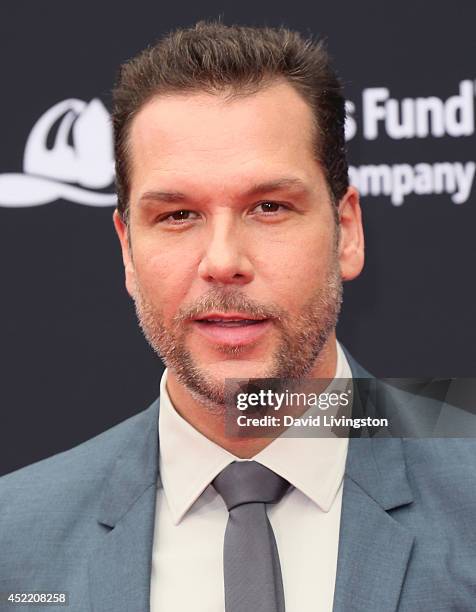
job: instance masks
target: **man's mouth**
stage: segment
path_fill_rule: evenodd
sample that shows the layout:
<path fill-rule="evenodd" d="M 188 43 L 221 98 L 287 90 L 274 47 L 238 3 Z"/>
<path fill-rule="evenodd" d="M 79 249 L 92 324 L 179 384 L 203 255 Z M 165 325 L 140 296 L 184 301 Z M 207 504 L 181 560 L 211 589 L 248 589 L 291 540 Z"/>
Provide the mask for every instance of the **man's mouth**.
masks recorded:
<path fill-rule="evenodd" d="M 196 320 L 199 323 L 207 324 L 209 325 L 213 324 L 218 326 L 227 327 L 235 327 L 242 326 L 253 325 L 264 322 L 267 319 L 231 319 L 209 318 Z"/>
<path fill-rule="evenodd" d="M 208 313 L 194 319 L 193 322 L 196 326 L 197 330 L 210 341 L 214 343 L 232 345 L 244 345 L 249 344 L 257 340 L 268 328 L 271 322 L 270 318 L 256 317 L 247 313 Z"/>

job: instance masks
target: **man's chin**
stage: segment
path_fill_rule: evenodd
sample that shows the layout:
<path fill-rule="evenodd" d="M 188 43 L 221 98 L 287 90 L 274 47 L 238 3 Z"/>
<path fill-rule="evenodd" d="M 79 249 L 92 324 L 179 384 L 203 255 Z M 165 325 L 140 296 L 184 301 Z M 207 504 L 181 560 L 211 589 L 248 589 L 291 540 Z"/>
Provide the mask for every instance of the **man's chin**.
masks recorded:
<path fill-rule="evenodd" d="M 227 379 L 243 379 L 269 377 L 270 375 L 271 364 L 260 361 L 250 360 L 224 359 L 221 361 L 213 364 L 209 364 L 199 368 L 203 373 L 204 377 L 218 385 L 219 384 L 224 385 Z"/>
<path fill-rule="evenodd" d="M 239 361 L 231 359 L 225 359 L 219 362 L 203 364 L 195 362 L 187 371 L 182 368 L 174 372 L 179 380 L 188 390 L 195 399 L 212 411 L 222 412 L 226 401 L 226 395 L 234 387 L 226 384 L 233 379 L 246 380 L 254 378 L 265 378 L 270 376 L 271 364 L 263 364 L 263 362 L 249 361 Z"/>

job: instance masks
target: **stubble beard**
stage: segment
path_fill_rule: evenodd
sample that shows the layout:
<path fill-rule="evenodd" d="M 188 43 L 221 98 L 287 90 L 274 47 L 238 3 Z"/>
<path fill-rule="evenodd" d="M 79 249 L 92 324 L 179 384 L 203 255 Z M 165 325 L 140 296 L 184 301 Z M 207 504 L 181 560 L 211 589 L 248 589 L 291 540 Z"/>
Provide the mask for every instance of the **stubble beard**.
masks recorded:
<path fill-rule="evenodd" d="M 257 318 L 265 317 L 271 319 L 280 336 L 279 344 L 272 357 L 270 366 L 252 374 L 253 378 L 303 379 L 318 364 L 330 334 L 335 329 L 342 302 L 342 284 L 336 251 L 334 252 L 325 282 L 302 308 L 298 316 L 293 317 L 274 304 L 263 306 L 235 289 L 231 291 L 216 286 L 191 306 L 180 309 L 170 325 L 166 325 L 162 313 L 146 298 L 137 284 L 134 299 L 137 318 L 146 339 L 152 348 L 197 401 L 213 412 L 223 412 L 225 404 L 225 380 L 216 380 L 196 362 L 186 345 L 186 338 L 191 319 L 205 312 L 225 312 L 243 311 Z M 247 347 L 218 345 L 217 350 L 229 357 L 238 357 Z"/>

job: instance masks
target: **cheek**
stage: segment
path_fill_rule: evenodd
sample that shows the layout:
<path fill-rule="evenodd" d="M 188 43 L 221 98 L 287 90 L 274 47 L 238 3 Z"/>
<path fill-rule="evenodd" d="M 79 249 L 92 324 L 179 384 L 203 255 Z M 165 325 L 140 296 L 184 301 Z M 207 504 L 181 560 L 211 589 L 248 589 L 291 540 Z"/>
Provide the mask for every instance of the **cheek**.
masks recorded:
<path fill-rule="evenodd" d="M 292 241 L 287 240 L 280 244 L 268 244 L 266 257 L 260 258 L 261 269 L 264 280 L 272 289 L 271 300 L 290 308 L 301 305 L 314 295 L 319 288 L 323 286 L 327 279 L 328 272 L 333 260 L 333 244 L 332 237 L 327 234 L 317 234 L 314 230 L 312 234 L 303 232 Z"/>
<path fill-rule="evenodd" d="M 137 280 L 142 292 L 155 307 L 160 309 L 165 316 L 173 315 L 184 300 L 193 278 L 193 267 L 186 257 L 179 258 L 164 250 L 159 253 L 149 251 L 138 254 L 135 260 L 135 272 Z"/>

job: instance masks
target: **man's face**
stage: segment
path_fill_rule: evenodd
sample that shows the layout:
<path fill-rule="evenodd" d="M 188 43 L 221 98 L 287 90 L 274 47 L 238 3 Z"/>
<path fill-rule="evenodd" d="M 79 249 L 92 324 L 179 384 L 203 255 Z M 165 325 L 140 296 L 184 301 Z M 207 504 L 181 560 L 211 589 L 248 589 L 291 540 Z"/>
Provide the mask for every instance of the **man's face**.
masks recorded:
<path fill-rule="evenodd" d="M 228 101 L 225 96 L 200 93 L 157 97 L 143 107 L 132 122 L 130 137 L 132 167 L 130 199 L 130 245 L 125 227 L 116 213 L 115 224 L 122 244 L 127 288 L 134 300 L 141 327 L 154 349 L 161 355 L 174 377 L 205 403 L 222 403 L 224 378 L 275 377 L 303 377 L 311 372 L 333 332 L 341 302 L 341 278 L 350 278 L 360 271 L 358 262 L 349 264 L 349 236 L 354 240 L 360 224 L 356 194 L 350 190 L 350 235 L 347 218 L 340 241 L 323 172 L 315 159 L 313 122 L 310 108 L 289 84 L 279 82 L 255 94 Z"/>

